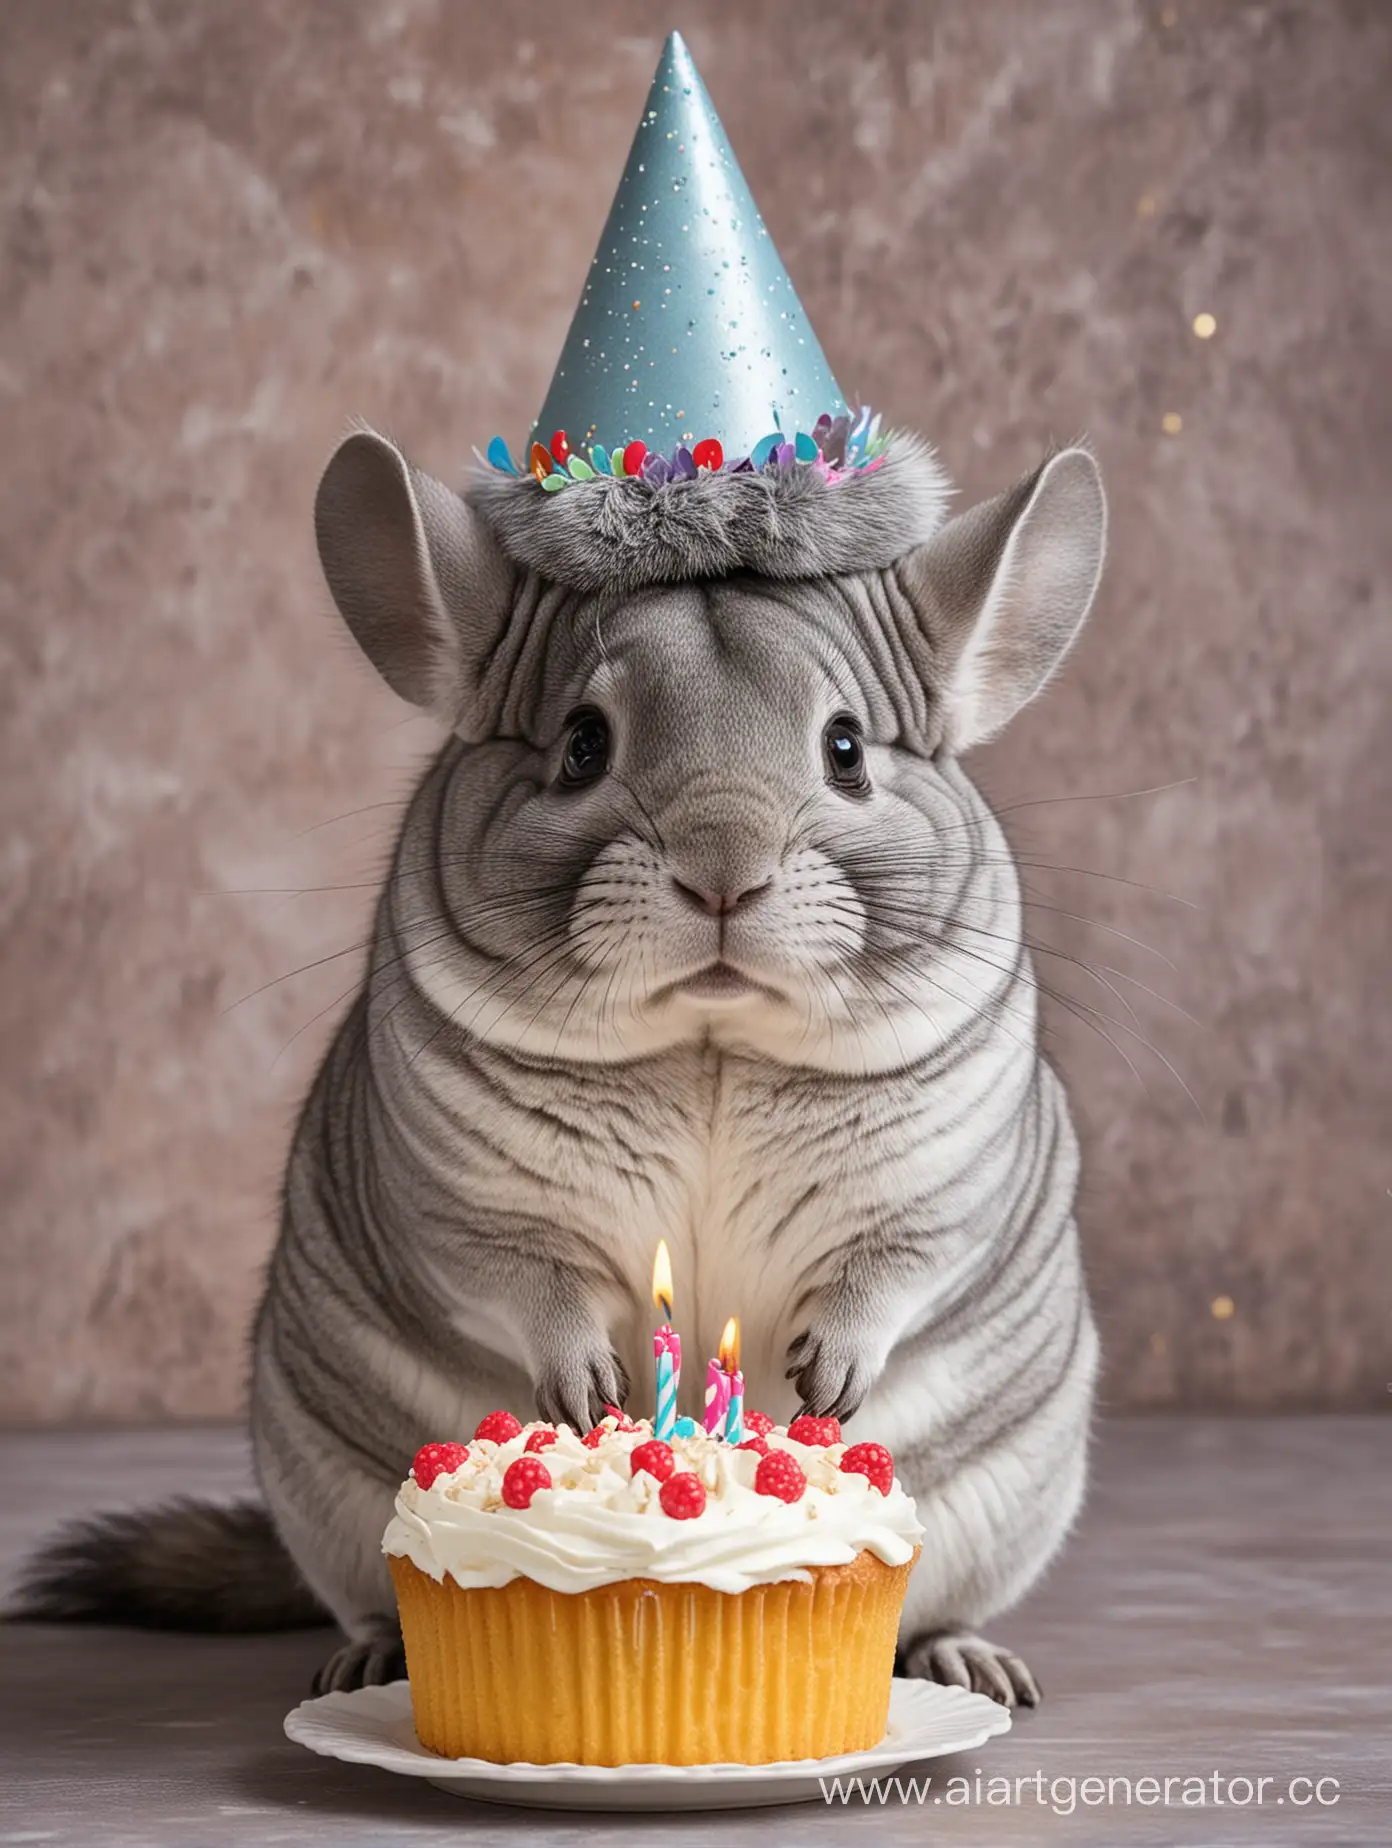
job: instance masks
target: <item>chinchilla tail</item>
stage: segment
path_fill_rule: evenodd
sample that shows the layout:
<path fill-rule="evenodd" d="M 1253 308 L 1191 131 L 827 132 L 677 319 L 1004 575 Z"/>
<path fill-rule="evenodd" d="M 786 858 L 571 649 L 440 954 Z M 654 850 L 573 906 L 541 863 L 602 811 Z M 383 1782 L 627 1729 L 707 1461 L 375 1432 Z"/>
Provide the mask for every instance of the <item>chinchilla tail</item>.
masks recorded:
<path fill-rule="evenodd" d="M 2 1614 L 6 1622 L 98 1623 L 150 1629 L 230 1633 L 283 1630 L 327 1624 L 333 1620 L 306 1584 L 283 1545 L 264 1506 L 248 1501 L 219 1504 L 180 1498 L 144 1510 L 101 1514 L 63 1527 L 28 1562 Z"/>

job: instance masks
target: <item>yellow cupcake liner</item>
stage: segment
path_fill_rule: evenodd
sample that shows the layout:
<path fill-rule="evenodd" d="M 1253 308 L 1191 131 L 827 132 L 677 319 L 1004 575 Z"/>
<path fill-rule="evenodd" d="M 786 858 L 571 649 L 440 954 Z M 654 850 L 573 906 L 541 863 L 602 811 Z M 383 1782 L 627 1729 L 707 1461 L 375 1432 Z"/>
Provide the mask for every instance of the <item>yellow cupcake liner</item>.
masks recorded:
<path fill-rule="evenodd" d="M 523 1577 L 492 1589 L 463 1589 L 449 1577 L 439 1583 L 402 1556 L 389 1559 L 400 1608 L 416 1730 L 425 1747 L 447 1757 L 476 1757 L 495 1762 L 626 1764 L 762 1763 L 867 1750 L 885 1735 L 897 1627 L 913 1562 L 893 1568 L 864 1550 L 847 1566 L 810 1568 L 808 1581 L 783 1581 L 727 1595 L 696 1584 L 631 1579 L 576 1594 L 557 1593 Z"/>

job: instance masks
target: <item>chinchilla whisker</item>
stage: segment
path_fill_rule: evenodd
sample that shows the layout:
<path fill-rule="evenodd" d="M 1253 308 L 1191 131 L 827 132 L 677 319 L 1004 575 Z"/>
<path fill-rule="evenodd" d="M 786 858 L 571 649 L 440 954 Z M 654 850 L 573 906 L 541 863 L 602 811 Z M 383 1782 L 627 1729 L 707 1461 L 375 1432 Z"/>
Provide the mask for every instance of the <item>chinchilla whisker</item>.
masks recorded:
<path fill-rule="evenodd" d="M 525 969 L 522 977 L 529 985 L 528 990 L 507 1003 L 499 1017 L 499 1021 L 507 1017 L 514 1007 L 523 1001 L 531 998 L 531 987 L 539 974 L 549 974 L 559 962 L 562 967 L 561 979 L 549 990 L 523 1025 L 528 1032 L 570 978 L 570 970 L 565 966 L 579 944 L 579 933 L 574 937 L 569 935 L 554 954 Z M 587 987 L 597 971 L 588 971 L 582 981 L 582 987 Z"/>
<path fill-rule="evenodd" d="M 1072 804 L 1136 800 L 1167 793 L 1196 784 L 1201 780 L 1196 774 L 1165 783 L 1127 791 L 1112 791 L 1022 799 L 1002 804 L 993 801 L 992 808 L 997 818 L 1038 808 Z M 942 828 L 943 833 L 965 832 L 977 825 L 971 820 L 964 820 Z"/>
<path fill-rule="evenodd" d="M 1196 784 L 1201 780 L 1196 774 L 1165 783 L 1128 791 L 1116 791 L 1027 799 L 1002 805 L 994 805 L 997 816 L 1015 813 L 1025 809 L 1063 804 L 1135 800 L 1167 793 Z"/>
<path fill-rule="evenodd" d="M 659 853 L 666 854 L 667 849 L 658 824 L 631 783 L 614 773 L 614 781 L 628 793 L 651 829 L 653 838 L 648 844 L 654 847 Z M 601 844 L 601 850 L 610 843 L 606 842 Z"/>
<path fill-rule="evenodd" d="M 291 838 L 296 839 L 303 839 L 314 833 L 347 820 L 372 812 L 393 808 L 399 815 L 405 808 L 408 797 L 372 803 L 324 819 L 296 832 Z"/>
<path fill-rule="evenodd" d="M 1110 924 L 1042 900 L 1026 892 L 1024 902 L 1028 909 L 1050 913 L 1101 931 L 1128 943 L 1161 961 L 1175 974 L 1179 974 L 1178 966 L 1162 951 L 1141 939 Z"/>
<path fill-rule="evenodd" d="M 562 923 L 527 945 L 525 950 L 496 964 L 482 981 L 474 984 L 456 1003 L 452 1012 L 414 1054 L 411 1063 L 421 1056 L 441 1033 L 455 1026 L 471 1033 L 487 1005 L 501 998 L 501 990 L 512 981 L 532 982 L 559 961 L 563 963 L 569 954 L 585 940 L 584 930 L 573 932 Z M 458 1017 L 464 1008 L 479 995 L 483 997 L 468 1020 L 460 1024 Z M 383 1025 L 412 997 L 408 995 L 393 1005 L 385 1020 L 373 1024 L 372 1031 Z M 525 992 L 504 1004 L 497 1019 L 504 1019 L 518 1001 L 527 998 Z M 437 959 L 433 966 L 440 967 L 442 959 Z"/>
<path fill-rule="evenodd" d="M 908 1059 L 891 1012 L 864 977 L 852 971 L 859 992 L 874 1003 L 885 1019 L 893 1035 L 902 1060 L 907 1063 Z M 919 1010 L 934 1033 L 940 1036 L 942 1031 L 924 1003 L 920 1002 L 909 996 L 886 978 L 886 984 L 908 1004 Z M 833 975 L 832 979 L 840 994 L 840 989 Z"/>
<path fill-rule="evenodd" d="M 1106 972 L 1135 987 L 1164 1006 L 1180 1015 L 1185 1021 L 1203 1031 L 1206 1024 L 1171 997 L 1145 983 L 1130 973 L 1119 969 L 1111 965 L 1104 965 Z"/>
<path fill-rule="evenodd" d="M 934 967 L 925 968 L 920 962 L 910 959 L 905 953 L 881 945 L 876 952 L 876 956 L 887 956 L 896 966 L 905 968 L 910 974 L 927 981 L 947 998 L 961 1002 L 963 998 L 946 985 L 941 970 Z M 1006 997 L 1002 995 L 989 996 L 975 984 L 970 984 L 974 992 L 988 999 L 996 1010 L 998 1020 L 1002 1022 L 1007 1014 L 1029 1027 L 1034 1024 L 1027 1014 L 1007 1005 Z M 916 999 L 895 986 L 894 990 L 911 1006 L 920 1006 Z M 1006 1029 L 1007 1033 L 1023 1050 L 1028 1043 Z M 935 1031 L 940 1031 L 930 1017 L 924 1013 Z"/>
<path fill-rule="evenodd" d="M 283 983 L 339 960 L 346 956 L 361 953 L 371 948 L 374 939 L 368 938 L 342 948 L 269 980 L 220 1010 L 219 1018 L 224 1018 L 241 1006 Z"/>
<path fill-rule="evenodd" d="M 894 920 L 897 928 L 905 928 L 901 918 L 921 919 L 927 923 L 946 927 L 939 932 L 925 934 L 925 941 L 951 945 L 957 932 L 963 931 L 990 941 L 1011 944 L 1016 940 L 1005 933 L 993 932 L 957 917 L 936 917 L 930 913 L 916 912 L 913 908 L 888 906 L 877 900 L 865 900 L 866 916 L 882 918 L 893 910 L 901 915 Z M 1046 956 L 1077 968 L 1104 987 L 1126 1011 L 1138 1027 L 1139 1021 L 1132 1004 L 1107 978 L 1103 972 L 1087 960 L 1031 937 L 1025 937 L 1024 942 L 1032 954 Z M 1136 986 L 1192 1020 L 1179 1003 L 1171 1001 L 1136 978 L 1125 977 Z M 1109 970 L 1113 975 L 1124 972 Z"/>
<path fill-rule="evenodd" d="M 442 1018 L 434 1030 L 412 1056 L 407 1065 L 412 1067 L 443 1033 L 459 1029 L 459 1016 L 464 1006 L 480 992 L 490 991 L 463 1031 L 471 1031 L 489 998 L 496 998 L 502 971 L 511 963 L 522 962 L 524 956 L 530 957 L 520 971 L 522 980 L 530 980 L 538 968 L 553 966 L 554 960 L 567 956 L 570 947 L 568 939 L 560 944 L 542 948 L 529 944 L 526 950 L 507 960 L 471 989 Z"/>
<path fill-rule="evenodd" d="M 620 972 L 620 964 L 616 959 L 611 968 L 608 981 L 601 997 L 595 1025 L 596 1051 L 597 1056 L 602 1056 L 604 1049 L 602 1030 L 602 1023 L 610 1013 L 613 988 Z M 571 1009 L 567 1011 L 567 1020 L 573 1011 L 574 1001 Z M 613 1022 L 616 1034 L 618 1034 L 616 1017 Z"/>
<path fill-rule="evenodd" d="M 397 979 L 396 970 L 402 965 L 441 942 L 454 939 L 454 931 L 447 930 L 409 948 L 379 965 L 370 966 L 366 978 L 366 990 L 370 996 L 381 986 L 380 978 Z M 362 990 L 364 985 L 361 980 L 343 991 L 296 1029 L 281 1047 L 272 1061 L 270 1070 L 274 1071 L 280 1060 L 295 1042 L 316 1023 L 335 1010 L 352 995 Z"/>
<path fill-rule="evenodd" d="M 1093 869 L 1038 860 L 1020 859 L 1015 863 L 1029 870 L 1082 876 L 1118 884 L 1179 905 L 1197 912 L 1204 908 L 1196 901 L 1144 882 Z"/>
<path fill-rule="evenodd" d="M 841 862 L 871 874 L 904 876 L 915 873 L 936 874 L 957 864 L 966 871 L 981 866 L 1017 867 L 1032 871 L 1083 876 L 1128 887 L 1197 911 L 1203 908 L 1195 901 L 1143 882 L 1095 869 L 1001 853 L 984 853 L 953 862 L 949 856 L 920 853 L 865 856 L 844 855 Z"/>
<path fill-rule="evenodd" d="M 578 983 L 566 1013 L 566 1017 L 556 1029 L 556 1043 L 550 1056 L 554 1059 L 566 1041 L 566 1034 L 576 1009 L 580 1004 L 580 1000 L 590 992 L 590 974 L 586 974 L 586 978 Z M 556 989 L 556 995 L 566 984 L 566 979 L 563 975 Z M 547 1003 L 543 1003 L 540 1013 L 544 1011 Z M 610 973 L 610 981 L 615 978 Z M 620 966 L 615 963 L 614 970 Z"/>
<path fill-rule="evenodd" d="M 1133 1025 L 1109 1015 L 1077 996 L 1068 994 L 1054 986 L 1040 981 L 1036 975 L 1033 985 L 1038 991 L 1069 1011 L 1081 1015 L 1078 1010 L 1127 1034 L 1145 1048 L 1169 1073 L 1179 1086 L 1201 1120 L 1205 1120 L 1204 1113 L 1190 1087 L 1169 1059 L 1139 1028 L 1139 1024 Z M 1000 970 L 1000 966 L 979 952 L 965 951 L 988 966 Z M 1125 1058 L 1122 1047 L 1115 1048 Z M 1114 1044 L 1104 1032 L 1101 1036 Z"/>
<path fill-rule="evenodd" d="M 856 1018 L 856 1012 L 837 979 L 834 970 L 827 968 L 824 972 L 839 996 L 845 1013 L 846 1021 L 855 1036 L 857 1045 L 863 1050 L 865 1045 L 865 1035 Z M 876 996 L 877 1002 L 890 1025 L 902 1053 L 902 1044 L 891 1017 Z"/>

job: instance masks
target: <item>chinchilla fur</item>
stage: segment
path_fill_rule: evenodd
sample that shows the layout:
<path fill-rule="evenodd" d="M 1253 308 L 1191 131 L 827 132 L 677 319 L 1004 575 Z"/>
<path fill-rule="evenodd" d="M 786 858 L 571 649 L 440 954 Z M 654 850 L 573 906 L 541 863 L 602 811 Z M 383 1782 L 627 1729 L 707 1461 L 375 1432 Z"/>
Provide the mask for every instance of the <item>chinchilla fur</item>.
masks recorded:
<path fill-rule="evenodd" d="M 438 717 L 448 736 L 408 804 L 379 903 L 370 965 L 307 1100 L 288 1163 L 282 1225 L 255 1331 L 252 1424 L 264 1506 L 220 1511 L 176 1506 L 71 1533 L 35 1563 L 20 1609 L 48 1616 L 196 1623 L 216 1580 L 223 1627 L 334 1618 L 346 1634 L 321 1683 L 344 1688 L 399 1672 L 399 1634 L 380 1542 L 398 1484 L 421 1441 L 462 1436 L 498 1404 L 585 1426 L 647 1375 L 652 1251 L 666 1237 L 689 1353 L 711 1353 L 727 1314 L 742 1315 L 748 1402 L 783 1418 L 804 1406 L 889 1445 L 927 1531 L 900 1634 L 905 1671 L 971 1684 L 1009 1703 L 1038 1696 L 1029 1669 L 980 1630 L 1031 1585 L 1061 1543 L 1080 1504 L 1097 1349 L 1073 1221 L 1078 1152 L 1061 1083 L 1041 1054 L 1017 871 L 1002 832 L 961 761 L 1047 682 L 1087 614 L 1101 569 L 1106 509 L 1088 453 L 1065 449 L 999 498 L 946 521 L 942 472 L 924 445 L 897 436 L 881 470 L 832 484 L 807 469 L 669 483 L 594 482 L 545 496 L 530 479 L 478 482 L 462 497 L 414 469 L 384 438 L 359 430 L 331 460 L 316 505 L 319 552 L 342 617 L 393 689 Z"/>

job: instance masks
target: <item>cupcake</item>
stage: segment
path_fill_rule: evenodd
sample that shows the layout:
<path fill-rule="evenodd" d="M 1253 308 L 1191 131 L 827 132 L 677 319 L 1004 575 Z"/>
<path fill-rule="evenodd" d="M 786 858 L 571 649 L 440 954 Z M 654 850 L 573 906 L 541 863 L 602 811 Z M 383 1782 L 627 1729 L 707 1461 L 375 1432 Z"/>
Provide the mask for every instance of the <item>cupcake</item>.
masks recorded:
<path fill-rule="evenodd" d="M 493 1412 L 468 1444 L 426 1445 L 402 1487 L 384 1541 L 400 1609 L 416 1729 L 424 1746 L 445 1756 L 532 1763 L 761 1763 L 844 1753 L 874 1746 L 885 1734 L 897 1626 L 922 1530 L 883 1446 L 842 1443 L 836 1420 L 799 1418 L 786 1430 L 751 1412 L 749 1441 L 737 1447 L 700 1433 L 656 1441 L 650 1425 L 613 1414 L 586 1435 Z"/>

